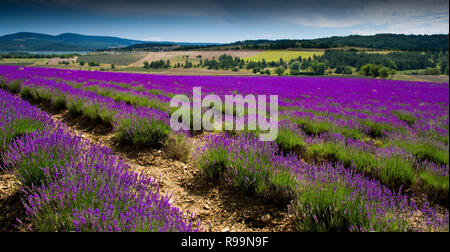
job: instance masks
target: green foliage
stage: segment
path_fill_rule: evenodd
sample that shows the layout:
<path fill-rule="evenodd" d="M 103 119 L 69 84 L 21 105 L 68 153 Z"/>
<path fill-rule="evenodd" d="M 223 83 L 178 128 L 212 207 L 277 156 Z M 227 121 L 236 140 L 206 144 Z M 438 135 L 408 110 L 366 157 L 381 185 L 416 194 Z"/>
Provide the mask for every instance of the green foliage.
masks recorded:
<path fill-rule="evenodd" d="M 21 89 L 21 80 L 16 79 L 18 80 L 13 80 L 5 84 L 4 85 L 5 88 L 9 91 L 13 93 L 19 93 Z"/>
<path fill-rule="evenodd" d="M 428 171 L 424 171 L 419 174 L 418 180 L 422 183 L 420 186 L 421 191 L 426 192 L 429 199 L 435 202 L 439 202 L 440 204 L 448 206 L 449 202 L 449 177 L 440 175 L 433 172 Z"/>
<path fill-rule="evenodd" d="M 284 74 L 285 70 L 283 67 L 277 67 L 276 69 L 275 67 L 275 72 L 278 76 L 282 76 Z"/>
<path fill-rule="evenodd" d="M 441 73 L 441 72 L 438 68 L 428 67 L 427 67 L 425 71 L 425 74 L 428 75 L 440 75 Z"/>
<path fill-rule="evenodd" d="M 311 66 L 312 69 L 314 74 L 317 75 L 324 75 L 325 73 L 326 67 L 325 63 L 318 63 L 314 62 Z"/>
<path fill-rule="evenodd" d="M 300 71 L 300 62 L 298 61 L 294 61 L 289 65 L 289 69 L 291 70 L 295 70 Z"/>
<path fill-rule="evenodd" d="M 446 165 L 450 164 L 449 163 L 449 159 L 448 150 L 444 150 L 435 146 L 434 144 L 427 142 L 422 142 L 406 147 L 418 160 L 423 161 L 427 160 L 437 164 Z"/>
<path fill-rule="evenodd" d="M 300 74 L 300 71 L 298 70 L 290 70 L 290 75 L 296 76 Z"/>
<path fill-rule="evenodd" d="M 340 74 L 352 74 L 352 67 L 350 66 L 338 65 L 336 68 L 335 73 Z"/>
<path fill-rule="evenodd" d="M 95 61 L 90 61 L 88 64 L 90 67 L 99 66 L 100 64 Z"/>
<path fill-rule="evenodd" d="M 388 77 L 390 72 L 390 69 L 386 67 L 381 67 L 379 70 L 379 76 L 384 79 Z"/>
<path fill-rule="evenodd" d="M 41 122 L 35 120 L 24 118 L 19 118 L 6 125 L 2 125 L 2 129 L 0 132 L 0 153 L 2 153 L 14 139 L 24 135 L 32 133 L 39 130 L 42 130 L 44 127 Z"/>
<path fill-rule="evenodd" d="M 406 226 L 405 221 L 397 222 L 382 222 L 368 216 L 375 216 L 377 202 L 373 204 L 367 204 L 363 198 L 359 197 L 351 198 L 347 196 L 353 194 L 353 189 L 344 186 L 338 183 L 328 183 L 324 184 L 316 182 L 316 185 L 303 185 L 298 200 L 293 207 L 297 217 L 296 224 L 299 231 L 320 232 L 347 232 L 356 227 L 370 227 L 375 231 L 402 231 Z"/>
<path fill-rule="evenodd" d="M 367 132 L 368 135 L 373 138 L 380 138 L 386 136 L 386 133 L 389 132 L 397 131 L 402 132 L 404 129 L 400 127 L 396 127 L 386 122 L 378 122 L 371 120 L 362 120 L 361 123 L 361 127 L 364 127 Z"/>
<path fill-rule="evenodd" d="M 415 174 L 412 161 L 404 158 L 398 155 L 386 156 L 378 156 L 371 152 L 356 149 L 331 142 L 328 142 L 323 144 L 315 144 L 308 146 L 307 156 L 317 161 L 330 161 L 334 162 L 339 161 L 346 167 L 355 167 L 357 171 L 365 173 L 380 180 L 384 184 L 394 188 L 398 188 L 403 185 L 407 188 L 416 183 L 416 174 Z"/>
<path fill-rule="evenodd" d="M 160 148 L 165 142 L 170 132 L 170 126 L 161 121 L 154 120 L 150 120 L 147 118 L 139 118 L 131 116 L 121 119 L 117 124 L 114 129 L 115 134 L 115 138 L 118 142 L 123 143 L 132 144 L 140 146 L 148 146 L 156 148 Z"/>
<path fill-rule="evenodd" d="M 395 115 L 399 118 L 398 119 L 405 122 L 410 126 L 414 125 L 417 119 L 415 116 L 411 115 L 411 113 L 404 111 L 394 111 L 391 113 Z"/>
<path fill-rule="evenodd" d="M 19 176 L 19 178 L 23 186 L 29 187 L 33 186 L 39 186 L 48 182 L 52 178 L 47 177 L 46 173 L 44 169 L 50 170 L 47 174 L 53 174 L 56 172 L 55 168 L 67 165 L 67 164 L 72 163 L 80 157 L 82 153 L 77 143 L 65 138 L 54 138 L 51 144 L 44 142 L 37 144 L 40 146 L 34 146 L 35 149 L 19 151 L 16 146 L 11 146 L 16 149 L 15 154 L 20 154 L 19 156 L 15 156 L 14 159 L 7 163 L 11 166 L 7 168 L 13 169 Z"/>
<path fill-rule="evenodd" d="M 197 161 L 197 165 L 203 173 L 205 175 L 210 178 L 219 179 L 227 168 L 230 167 L 231 162 L 228 152 L 225 148 L 221 147 L 217 147 L 208 150 L 200 156 L 200 157 Z"/>
<path fill-rule="evenodd" d="M 286 206 L 291 200 L 295 198 L 295 192 L 297 185 L 297 180 L 290 172 L 281 167 L 274 167 L 267 156 L 257 151 L 250 149 L 243 149 L 238 152 L 230 152 L 222 147 L 217 147 L 206 150 L 198 159 L 197 164 L 200 169 L 207 177 L 219 179 L 224 178 L 228 181 L 235 187 L 246 193 L 272 200 L 277 203 Z M 247 158 L 239 158 L 244 156 Z"/>
<path fill-rule="evenodd" d="M 277 138 L 275 141 L 280 149 L 285 153 L 289 153 L 291 152 L 295 153 L 299 155 L 303 155 L 306 154 L 306 143 L 305 143 L 303 138 L 297 134 L 288 129 L 284 128 L 280 128 L 278 133 Z"/>

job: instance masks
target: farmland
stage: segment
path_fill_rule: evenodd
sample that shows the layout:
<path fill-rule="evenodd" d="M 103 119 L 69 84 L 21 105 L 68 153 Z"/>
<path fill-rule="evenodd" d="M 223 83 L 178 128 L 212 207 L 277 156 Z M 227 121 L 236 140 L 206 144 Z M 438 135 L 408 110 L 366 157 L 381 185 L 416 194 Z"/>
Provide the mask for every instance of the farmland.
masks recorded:
<path fill-rule="evenodd" d="M 23 66 L 37 64 L 46 64 L 48 60 L 46 59 L 37 59 L 19 58 L 13 58 L 9 59 L 1 59 L 0 61 L 0 65 L 21 65 Z"/>
<path fill-rule="evenodd" d="M 127 66 L 143 58 L 148 55 L 145 53 L 121 53 L 119 54 L 100 54 L 84 55 L 77 58 L 77 62 L 79 63 L 82 61 L 87 62 L 85 63 L 91 62 L 95 62 L 105 64 L 111 64 Z"/>
<path fill-rule="evenodd" d="M 309 57 L 313 58 L 314 54 L 318 56 L 323 55 L 324 51 L 323 50 L 311 51 L 298 51 L 278 50 L 267 50 L 254 56 L 252 56 L 244 58 L 245 60 L 256 61 L 262 61 L 260 60 L 264 59 L 267 61 L 277 61 L 281 58 L 286 61 L 288 61 L 292 59 L 296 59 L 299 57 L 305 58 L 307 59 Z"/>
<path fill-rule="evenodd" d="M 167 76 L 8 66 L 0 66 L 2 106 L 0 122 L 1 158 L 2 166 L 27 192 L 22 196 L 26 209 L 19 228 L 42 231 L 204 231 L 210 222 L 213 231 L 448 231 L 449 181 L 449 94 L 449 84 L 443 83 L 410 82 L 374 79 L 211 76 Z M 168 106 L 173 95 L 184 94 L 191 98 L 193 87 L 201 87 L 204 94 L 215 94 L 222 98 L 230 94 L 279 95 L 278 137 L 272 142 L 258 141 L 259 131 L 175 131 L 168 125 L 172 111 Z M 128 218 L 122 218 L 128 208 L 133 209 Z M 98 201 L 90 202 L 92 193 L 98 195 Z M 223 106 L 221 113 L 230 114 L 229 110 Z M 102 219 L 101 225 L 91 225 Z M 111 189 L 109 194 L 100 194 Z"/>

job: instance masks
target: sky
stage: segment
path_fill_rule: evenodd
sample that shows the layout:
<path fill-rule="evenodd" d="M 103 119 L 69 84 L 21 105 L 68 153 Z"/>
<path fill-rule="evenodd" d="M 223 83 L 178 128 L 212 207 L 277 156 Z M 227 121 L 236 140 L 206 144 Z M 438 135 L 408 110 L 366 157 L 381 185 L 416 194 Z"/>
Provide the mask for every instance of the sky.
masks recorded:
<path fill-rule="evenodd" d="M 125 1 L 101 0 L 0 0 L 0 35 L 21 32 L 35 32 L 56 35 L 68 32 L 90 35 L 114 36 L 131 39 L 151 41 L 204 42 L 218 42 L 222 43 L 256 39 L 306 39 L 357 34 L 362 35 L 369 35 L 381 33 L 424 34 L 449 34 L 449 0 L 268 0 L 174 0 L 129 0 Z"/>

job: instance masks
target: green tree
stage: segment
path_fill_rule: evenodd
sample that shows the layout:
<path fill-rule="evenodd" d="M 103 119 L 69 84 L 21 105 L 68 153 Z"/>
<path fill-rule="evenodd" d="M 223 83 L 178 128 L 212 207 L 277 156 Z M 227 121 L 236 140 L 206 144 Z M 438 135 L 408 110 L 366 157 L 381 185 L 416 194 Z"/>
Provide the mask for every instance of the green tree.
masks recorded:
<path fill-rule="evenodd" d="M 429 67 L 427 67 L 425 71 L 425 74 L 428 75 L 440 75 L 441 71 L 437 68 Z"/>
<path fill-rule="evenodd" d="M 360 74 L 366 76 L 370 76 L 371 72 L 371 70 L 372 64 L 367 64 L 363 66 L 360 69 Z"/>
<path fill-rule="evenodd" d="M 292 75 L 296 76 L 300 74 L 300 71 L 295 69 L 291 70 L 293 69 L 290 70 L 290 75 Z"/>
<path fill-rule="evenodd" d="M 289 66 L 290 70 L 295 70 L 300 71 L 300 62 L 298 61 L 293 61 Z"/>
<path fill-rule="evenodd" d="M 395 69 L 391 69 L 389 72 L 389 73 L 391 80 L 396 73 L 396 70 Z"/>
<path fill-rule="evenodd" d="M 326 66 L 324 63 L 318 63 L 314 62 L 311 66 L 311 68 L 312 68 L 315 75 L 323 75 L 325 74 Z"/>
<path fill-rule="evenodd" d="M 275 67 L 275 72 L 278 76 L 282 76 L 284 74 L 285 70 L 283 67 L 277 67 L 276 69 Z"/>
<path fill-rule="evenodd" d="M 99 66 L 99 63 L 95 62 L 96 61 L 92 61 L 87 64 L 92 67 L 95 66 Z"/>
<path fill-rule="evenodd" d="M 345 66 L 343 69 L 342 74 L 352 74 L 353 70 L 352 72 L 352 67 L 350 66 Z"/>
<path fill-rule="evenodd" d="M 384 79 L 388 77 L 389 75 L 390 69 L 386 67 L 383 66 L 383 68 L 382 66 L 379 70 L 379 76 Z"/>

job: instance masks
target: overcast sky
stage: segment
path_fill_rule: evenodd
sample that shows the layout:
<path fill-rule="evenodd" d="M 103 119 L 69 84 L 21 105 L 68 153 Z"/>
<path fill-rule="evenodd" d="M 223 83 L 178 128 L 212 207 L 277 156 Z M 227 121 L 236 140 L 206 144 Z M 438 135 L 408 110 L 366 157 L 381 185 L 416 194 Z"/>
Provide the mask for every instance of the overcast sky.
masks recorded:
<path fill-rule="evenodd" d="M 102 0 L 0 0 L 0 35 L 24 31 L 45 33 L 54 35 L 69 32 L 91 35 L 104 35 L 143 40 L 160 41 L 211 42 L 230 42 L 249 39 L 301 39 L 356 34 L 364 35 L 382 33 L 425 34 L 449 33 L 449 0 L 443 0 L 283 0 L 232 0 L 226 1 L 214 0 L 158 0 L 154 1 L 130 0 L 124 1 Z"/>

